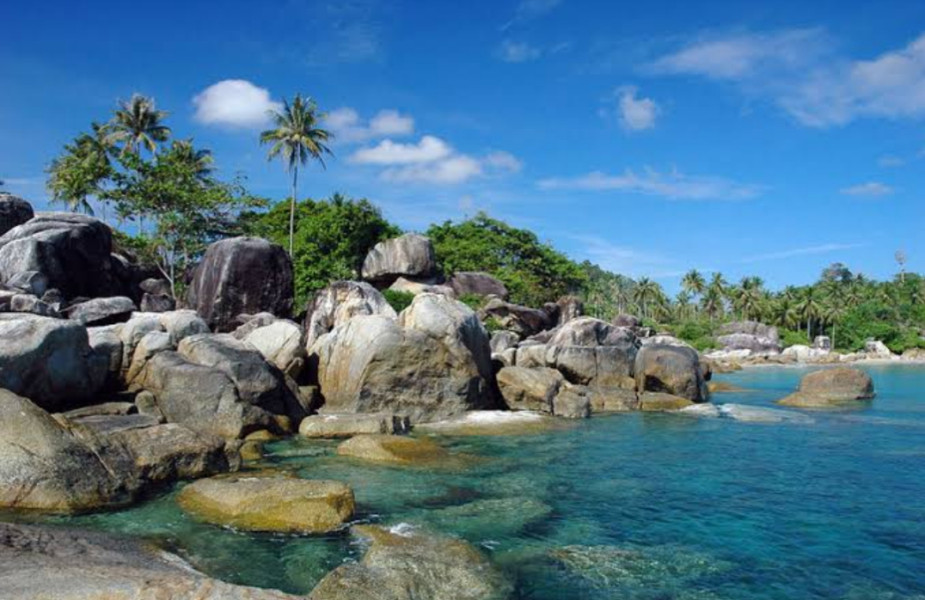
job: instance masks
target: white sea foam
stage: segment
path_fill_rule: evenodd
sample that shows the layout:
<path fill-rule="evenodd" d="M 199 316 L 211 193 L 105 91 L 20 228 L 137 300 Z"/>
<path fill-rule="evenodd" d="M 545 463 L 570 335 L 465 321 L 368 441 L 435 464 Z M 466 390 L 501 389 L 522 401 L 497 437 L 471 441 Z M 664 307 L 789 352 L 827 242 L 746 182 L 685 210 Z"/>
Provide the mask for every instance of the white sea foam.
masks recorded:
<path fill-rule="evenodd" d="M 694 416 L 712 418 L 725 418 L 744 422 L 761 423 L 777 423 L 786 422 L 806 424 L 815 422 L 812 418 L 799 412 L 747 405 L 730 403 L 726 404 L 700 404 L 683 408 L 679 412 Z"/>
<path fill-rule="evenodd" d="M 393 534 L 402 537 L 408 538 L 413 537 L 416 529 L 414 525 L 404 522 L 402 522 L 389 527 L 388 531 Z"/>

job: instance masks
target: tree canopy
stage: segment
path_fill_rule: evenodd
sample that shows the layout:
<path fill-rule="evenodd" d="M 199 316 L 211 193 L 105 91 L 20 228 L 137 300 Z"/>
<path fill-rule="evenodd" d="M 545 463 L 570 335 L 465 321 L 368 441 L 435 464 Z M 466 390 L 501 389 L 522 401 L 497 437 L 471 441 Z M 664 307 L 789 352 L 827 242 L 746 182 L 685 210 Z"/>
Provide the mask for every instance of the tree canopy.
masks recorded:
<path fill-rule="evenodd" d="M 377 243 L 400 234 L 401 230 L 387 221 L 378 208 L 365 199 L 351 199 L 341 194 L 334 194 L 330 199 L 318 200 L 307 199 L 296 204 L 294 224 L 293 257 L 296 300 L 300 306 L 316 291 L 337 280 L 358 278 L 360 269 L 368 251 Z M 263 237 L 281 245 L 287 242 L 290 207 L 286 201 L 274 204 L 267 212 L 249 212 L 242 215 L 241 222 L 248 234 Z"/>
<path fill-rule="evenodd" d="M 507 286 L 512 301 L 535 306 L 556 300 L 563 295 L 580 291 L 588 279 L 581 267 L 548 244 L 540 242 L 535 234 L 529 230 L 515 228 L 481 212 L 472 218 L 459 222 L 448 221 L 430 227 L 427 232 L 434 245 L 439 268 L 447 275 L 461 271 L 485 271 L 500 279 Z"/>

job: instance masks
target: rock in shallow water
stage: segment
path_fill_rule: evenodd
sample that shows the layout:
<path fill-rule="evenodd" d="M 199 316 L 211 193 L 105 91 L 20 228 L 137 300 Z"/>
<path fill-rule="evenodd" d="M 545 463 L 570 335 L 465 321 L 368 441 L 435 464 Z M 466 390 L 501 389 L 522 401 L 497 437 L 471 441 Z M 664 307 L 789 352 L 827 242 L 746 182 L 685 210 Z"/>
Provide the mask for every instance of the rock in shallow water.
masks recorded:
<path fill-rule="evenodd" d="M 489 539 L 497 539 L 516 535 L 530 525 L 544 521 L 552 514 L 552 508 L 541 500 L 526 498 L 497 498 L 478 500 L 464 504 L 429 511 L 421 517 L 427 522 L 442 531 L 451 532 L 474 541 Z"/>
<path fill-rule="evenodd" d="M 302 420 L 299 426 L 299 435 L 310 438 L 345 438 L 363 434 L 400 434 L 407 433 L 410 427 L 407 417 L 402 417 L 387 413 L 357 414 L 342 413 L 338 414 L 321 414 L 308 416 Z"/>
<path fill-rule="evenodd" d="M 196 571 L 177 556 L 156 549 L 143 543 L 99 533 L 57 528 L 0 523 L 0 597 L 21 600 L 267 600 L 296 600 L 297 597 L 275 591 L 229 584 L 208 577 Z"/>
<path fill-rule="evenodd" d="M 873 382 L 868 374 L 861 370 L 841 367 L 811 372 L 804 376 L 801 380 L 798 391 L 779 401 L 781 405 L 805 408 L 833 408 L 857 406 L 866 401 L 871 400 L 874 396 Z"/>
<path fill-rule="evenodd" d="M 467 543 L 457 539 L 426 533 L 408 525 L 402 524 L 388 529 L 376 526 L 356 526 L 351 530 L 370 544 L 361 562 L 342 565 L 324 578 L 309 596 L 310 600 L 505 600 L 513 591 L 512 585 L 497 568 L 492 565 L 484 555 Z"/>
<path fill-rule="evenodd" d="M 206 522 L 245 530 L 290 533 L 325 533 L 338 529 L 354 515 L 355 502 L 352 490 L 346 485 L 337 481 L 252 477 L 243 475 L 200 480 L 184 488 L 177 498 L 177 502 L 185 511 Z"/>

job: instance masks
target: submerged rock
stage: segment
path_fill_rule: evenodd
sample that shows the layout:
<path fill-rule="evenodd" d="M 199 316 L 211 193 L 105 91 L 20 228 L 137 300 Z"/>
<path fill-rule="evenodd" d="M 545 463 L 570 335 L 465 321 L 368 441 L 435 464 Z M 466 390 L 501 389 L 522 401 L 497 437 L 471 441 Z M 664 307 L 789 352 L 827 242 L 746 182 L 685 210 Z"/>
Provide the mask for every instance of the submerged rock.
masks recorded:
<path fill-rule="evenodd" d="M 391 435 L 358 435 L 340 444 L 337 448 L 338 455 L 376 462 L 403 465 L 431 465 L 450 462 L 455 459 L 448 451 L 434 441 L 424 438 L 413 438 Z"/>
<path fill-rule="evenodd" d="M 645 412 L 653 412 L 674 411 L 682 409 L 693 405 L 694 403 L 688 399 L 670 394 L 659 392 L 643 392 L 639 394 L 639 409 Z"/>
<path fill-rule="evenodd" d="M 422 518 L 441 531 L 449 531 L 475 541 L 483 539 L 514 536 L 531 525 L 547 520 L 553 511 L 549 505 L 534 498 L 495 498 L 478 500 L 463 504 L 425 512 Z"/>
<path fill-rule="evenodd" d="M 693 405 L 683 408 L 679 412 L 686 415 L 713 418 L 724 418 L 738 421 L 756 423 L 770 423 L 791 422 L 808 424 L 814 421 L 802 413 L 756 406 L 737 404 L 705 404 Z"/>
<path fill-rule="evenodd" d="M 800 381 L 799 389 L 794 393 L 777 402 L 782 405 L 805 408 L 827 408 L 856 406 L 860 403 L 871 400 L 875 394 L 872 380 L 866 372 L 858 369 L 840 367 L 816 371 L 806 374 Z"/>
<path fill-rule="evenodd" d="M 295 596 L 276 591 L 228 584 L 208 577 L 196 571 L 178 556 L 159 550 L 146 543 L 113 536 L 102 533 L 59 528 L 0 523 L 0 597 L 21 600 L 154 600 L 296 600 Z"/>
<path fill-rule="evenodd" d="M 286 533 L 326 533 L 342 527 L 354 514 L 355 502 L 352 490 L 345 484 L 334 481 L 271 477 L 252 477 L 242 475 L 199 480 L 185 487 L 176 499 L 183 510 L 209 523 L 253 531 L 268 531 Z"/>
<path fill-rule="evenodd" d="M 500 571 L 480 552 L 467 543 L 457 539 L 426 533 L 404 524 L 388 529 L 376 526 L 354 526 L 351 531 L 370 544 L 361 562 L 344 564 L 325 577 L 308 596 L 311 600 L 504 600 L 512 594 L 513 587 Z"/>

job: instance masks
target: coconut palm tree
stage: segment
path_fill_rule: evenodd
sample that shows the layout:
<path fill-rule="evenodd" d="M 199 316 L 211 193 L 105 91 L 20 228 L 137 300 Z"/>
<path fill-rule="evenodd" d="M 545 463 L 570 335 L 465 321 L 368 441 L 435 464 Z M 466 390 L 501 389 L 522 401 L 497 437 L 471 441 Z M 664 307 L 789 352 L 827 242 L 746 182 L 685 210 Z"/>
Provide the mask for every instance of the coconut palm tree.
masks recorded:
<path fill-rule="evenodd" d="M 281 111 L 269 111 L 275 128 L 261 132 L 260 144 L 272 144 L 267 156 L 269 161 L 279 156 L 292 177 L 289 234 L 289 252 L 291 257 L 293 250 L 294 226 L 299 166 L 307 164 L 310 159 L 318 161 L 325 169 L 324 156 L 332 154 L 327 144 L 334 136 L 318 125 L 324 117 L 313 100 L 297 94 L 291 103 L 285 100 Z"/>
<path fill-rule="evenodd" d="M 821 316 L 824 321 L 830 323 L 832 327 L 831 336 L 831 342 L 833 350 L 836 346 L 836 342 L 837 324 L 847 315 L 847 309 L 843 302 L 831 301 L 826 303 L 823 307 Z"/>
<path fill-rule="evenodd" d="M 676 318 L 679 320 L 689 318 L 692 306 L 692 294 L 688 291 L 683 289 L 677 293 L 675 298 Z"/>
<path fill-rule="evenodd" d="M 692 296 L 692 298 L 699 298 L 704 292 L 706 288 L 706 283 L 702 274 L 697 269 L 692 269 L 683 276 L 681 282 L 682 289 Z"/>
<path fill-rule="evenodd" d="M 106 127 L 107 132 L 106 137 L 107 143 L 113 146 L 121 145 L 123 155 L 130 153 L 136 153 L 143 149 L 153 154 L 157 154 L 158 144 L 166 141 L 170 136 L 171 130 L 161 122 L 169 115 L 166 111 L 157 110 L 153 99 L 137 94 L 133 94 L 130 100 L 121 102 L 118 109 L 114 111 L 112 118 Z"/>
<path fill-rule="evenodd" d="M 64 153 L 59 157 L 54 159 L 46 171 L 49 176 L 46 186 L 53 202 L 64 203 L 69 211 L 82 212 L 92 215 L 94 211 L 89 197 L 99 195 L 101 182 L 110 175 L 112 167 L 109 155 L 112 149 L 107 140 L 106 126 L 94 122 L 91 126 L 92 133 L 81 134 L 71 144 L 66 144 Z"/>
<path fill-rule="evenodd" d="M 214 159 L 210 150 L 206 149 L 197 149 L 193 146 L 192 139 L 185 140 L 176 140 L 172 142 L 170 152 L 173 159 L 189 164 L 194 170 L 197 179 L 203 180 L 213 173 L 214 169 Z"/>
<path fill-rule="evenodd" d="M 822 311 L 822 307 L 820 295 L 811 285 L 802 290 L 796 307 L 798 312 L 807 325 L 807 336 L 809 341 L 812 341 L 813 325 L 814 321 L 820 318 Z"/>
<path fill-rule="evenodd" d="M 663 294 L 660 287 L 657 283 L 646 277 L 642 277 L 636 283 L 633 293 L 633 300 L 639 307 L 642 313 L 643 319 L 648 318 L 649 314 L 649 306 L 653 301 L 657 301 Z"/>

